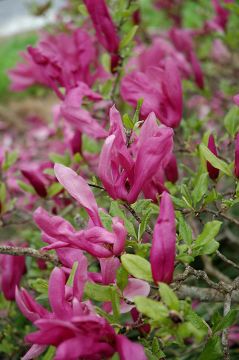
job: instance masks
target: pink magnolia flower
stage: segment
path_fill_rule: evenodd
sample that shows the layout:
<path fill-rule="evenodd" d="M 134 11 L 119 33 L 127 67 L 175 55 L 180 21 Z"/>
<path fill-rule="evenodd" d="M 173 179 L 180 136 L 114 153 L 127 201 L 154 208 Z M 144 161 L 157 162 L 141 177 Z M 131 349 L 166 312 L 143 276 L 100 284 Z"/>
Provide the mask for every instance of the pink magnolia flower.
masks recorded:
<path fill-rule="evenodd" d="M 213 19 L 209 21 L 207 21 L 205 25 L 206 29 L 208 29 L 214 31 L 219 31 L 221 32 L 226 30 L 226 28 L 228 21 L 230 13 L 228 9 L 226 9 L 223 5 L 223 3 L 229 2 L 233 2 L 232 1 L 224 0 L 213 0 L 211 1 L 214 9 L 215 15 Z"/>
<path fill-rule="evenodd" d="M 181 82 L 178 70 L 172 59 L 168 58 L 165 62 L 165 67 L 164 69 L 157 67 L 151 67 L 147 68 L 145 73 L 134 71 L 126 76 L 122 79 L 120 92 L 123 99 L 134 107 L 140 98 L 143 98 L 143 104 L 141 108 L 141 114 L 143 118 L 147 117 L 152 110 L 164 125 L 174 128 L 179 125 L 182 117 L 182 112 L 183 104 Z"/>
<path fill-rule="evenodd" d="M 8 300 L 14 300 L 15 298 L 15 286 L 19 286 L 21 279 L 23 275 L 26 271 L 25 258 L 24 256 L 18 256 L 6 255 L 0 254 L 0 288 L 3 293 L 5 298 Z M 13 246 L 12 242 L 5 245 Z"/>
<path fill-rule="evenodd" d="M 184 29 L 172 28 L 169 33 L 170 37 L 174 44 L 177 49 L 183 53 L 184 53 L 188 61 L 191 65 L 194 74 L 195 80 L 199 88 L 203 88 L 204 84 L 203 75 L 200 63 L 198 59 L 194 50 L 193 44 L 193 40 L 192 38 L 193 34 L 190 30 Z"/>
<path fill-rule="evenodd" d="M 99 41 L 104 47 L 111 55 L 112 71 L 118 64 L 119 59 L 118 52 L 120 40 L 116 28 L 115 24 L 113 22 L 106 4 L 104 0 L 83 0 L 86 6 L 96 31 L 96 35 Z"/>
<path fill-rule="evenodd" d="M 153 278 L 155 283 L 162 282 L 169 283 L 172 281 L 174 269 L 174 264 L 176 252 L 176 231 L 175 216 L 172 202 L 170 196 L 167 192 L 163 192 L 160 205 L 160 213 L 156 224 L 154 229 L 152 247 L 150 253 L 150 260 Z"/>
<path fill-rule="evenodd" d="M 127 232 L 123 224 L 122 220 L 116 217 L 112 219 L 112 232 L 105 229 L 102 225 L 99 215 L 99 211 L 93 194 L 90 188 L 83 178 L 79 176 L 72 170 L 60 164 L 55 164 L 55 173 L 58 180 L 73 197 L 83 206 L 88 213 L 91 220 L 87 229 L 78 231 L 76 231 L 71 224 L 59 216 L 51 216 L 43 208 L 38 208 L 34 214 L 34 220 L 43 232 L 43 240 L 51 245 L 44 248 L 46 250 L 70 247 L 77 248 L 86 251 L 92 255 L 100 258 L 109 257 L 113 255 L 120 255 L 124 249 Z"/>
<path fill-rule="evenodd" d="M 82 108 L 82 103 L 84 96 L 91 100 L 96 101 L 101 100 L 101 96 L 90 89 L 87 84 L 82 82 L 78 82 L 77 86 L 69 91 L 60 107 L 60 111 L 59 115 L 61 115 L 76 129 L 82 133 L 84 133 L 91 137 L 96 138 L 106 138 L 107 134 L 106 130 L 93 118 L 89 111 Z"/>
<path fill-rule="evenodd" d="M 39 84 L 51 87 L 62 100 L 63 96 L 58 87 L 64 87 L 66 92 L 75 87 L 79 81 L 84 82 L 91 86 L 97 77 L 104 76 L 103 72 L 97 61 L 97 53 L 95 47 L 94 41 L 90 35 L 83 29 L 78 29 L 69 34 L 63 33 L 52 35 L 47 34 L 41 39 L 36 48 L 28 47 L 28 53 L 23 53 L 22 56 L 26 62 L 17 65 L 17 67 L 9 72 L 10 77 L 12 81 L 12 89 L 16 91 L 22 90 L 34 84 Z M 92 73 L 91 65 L 95 65 L 95 72 Z"/>
<path fill-rule="evenodd" d="M 104 144 L 100 156 L 98 174 L 105 188 L 112 198 L 125 200 L 131 203 L 135 202 L 139 195 L 151 181 L 151 180 L 158 172 L 160 168 L 165 168 L 169 161 L 171 156 L 173 145 L 173 133 L 172 129 L 162 126 L 158 126 L 156 120 L 154 113 L 150 114 L 143 124 L 139 138 L 134 141 L 128 148 L 126 145 L 126 140 L 121 121 L 120 114 L 113 106 L 110 111 L 110 120 L 111 124 L 110 128 L 109 135 Z"/>
<path fill-rule="evenodd" d="M 84 289 L 84 285 L 87 278 L 87 259 L 83 257 L 77 268 L 72 287 L 66 285 L 66 278 L 64 273 L 60 268 L 55 268 L 52 272 L 49 283 L 49 300 L 52 312 L 49 312 L 40 305 L 23 289 L 16 292 L 16 300 L 19 307 L 23 313 L 39 330 L 26 336 L 26 341 L 33 344 L 28 353 L 24 356 L 23 360 L 29 360 L 39 355 L 45 350 L 46 346 L 52 345 L 56 347 L 55 360 L 62 360 L 66 359 L 77 360 L 80 358 L 98 360 L 111 357 L 117 350 L 121 360 L 131 360 L 132 350 L 139 360 L 147 360 L 141 345 L 133 343 L 122 336 L 117 335 L 112 327 L 106 320 L 95 313 L 94 308 L 90 301 L 82 302 L 82 298 Z"/>
<path fill-rule="evenodd" d="M 47 191 L 45 182 L 42 175 L 40 173 L 38 168 L 38 171 L 28 168 L 24 167 L 26 168 L 22 168 L 21 171 L 22 175 L 26 178 L 33 187 L 38 195 L 43 198 L 47 196 Z"/>
<path fill-rule="evenodd" d="M 216 180 L 218 178 L 219 174 L 219 169 L 217 169 L 213 166 L 212 166 L 210 162 L 207 161 L 207 167 L 208 173 L 209 175 L 212 180 Z M 208 148 L 215 156 L 219 155 L 217 153 L 217 149 L 215 143 L 213 135 L 212 134 L 209 137 L 208 144 Z"/>
<path fill-rule="evenodd" d="M 235 140 L 235 159 L 234 172 L 236 177 L 239 178 L 239 133 L 237 133 Z"/>

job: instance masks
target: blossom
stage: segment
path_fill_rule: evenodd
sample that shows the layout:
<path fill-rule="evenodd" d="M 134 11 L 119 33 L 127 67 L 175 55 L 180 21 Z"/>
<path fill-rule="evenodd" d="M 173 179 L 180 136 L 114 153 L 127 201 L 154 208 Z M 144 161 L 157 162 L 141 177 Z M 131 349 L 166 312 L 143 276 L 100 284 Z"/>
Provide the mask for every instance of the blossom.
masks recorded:
<path fill-rule="evenodd" d="M 122 79 L 120 92 L 123 99 L 134 107 L 140 98 L 143 98 L 143 103 L 141 109 L 141 114 L 143 118 L 147 117 L 150 112 L 154 112 L 162 124 L 174 128 L 179 125 L 182 117 L 182 112 L 183 104 L 181 82 L 179 73 L 177 67 L 172 59 L 166 59 L 164 69 L 157 67 L 148 67 L 144 73 L 138 71 L 134 71 L 128 74 Z"/>
<path fill-rule="evenodd" d="M 37 331 L 27 335 L 25 339 L 27 342 L 33 344 L 29 351 L 22 359 L 29 360 L 42 353 L 46 348 L 46 346 L 52 345 L 56 347 L 56 353 L 54 359 L 59 360 L 69 359 L 74 360 L 81 358 L 88 358 L 94 360 L 98 360 L 111 357 L 115 352 L 119 353 L 120 359 L 125 360 L 130 360 L 133 351 L 138 360 L 147 360 L 142 346 L 134 343 L 121 335 L 117 335 L 111 325 L 103 318 L 96 314 L 93 306 L 90 301 L 82 301 L 85 282 L 87 279 L 87 260 L 83 256 L 77 267 L 73 282 L 73 286 L 66 285 L 66 278 L 62 269 L 56 268 L 51 273 L 49 284 L 49 300 L 51 308 L 51 312 L 47 311 L 30 296 L 25 289 L 16 290 L 16 300 L 20 309 L 27 318 L 37 327 Z"/>
<path fill-rule="evenodd" d="M 62 100 L 63 96 L 59 89 L 61 87 L 65 88 L 66 92 L 75 87 L 78 81 L 83 82 L 91 86 L 97 77 L 104 76 L 103 72 L 97 61 L 97 52 L 95 47 L 94 40 L 84 29 L 79 28 L 68 34 L 64 33 L 54 34 L 45 34 L 36 47 L 29 47 L 27 52 L 22 53 L 22 57 L 26 62 L 18 64 L 15 69 L 10 70 L 9 75 L 12 81 L 12 89 L 16 91 L 23 90 L 34 84 L 40 84 L 52 88 Z M 94 63 L 96 70 L 92 73 L 91 68 Z"/>
<path fill-rule="evenodd" d="M 28 168 L 24 167 L 26 168 L 22 168 L 21 171 L 22 175 L 26 178 L 33 187 L 38 195 L 43 198 L 47 196 L 47 192 L 43 177 L 41 175 L 39 172 L 39 170 L 37 171 L 33 169 Z"/>
<path fill-rule="evenodd" d="M 106 4 L 104 0 L 83 0 L 86 6 L 96 31 L 96 35 L 99 41 L 103 46 L 111 55 L 112 71 L 117 66 L 119 59 L 118 52 L 120 40 L 116 30 L 116 27 L 112 20 Z"/>
<path fill-rule="evenodd" d="M 160 204 L 160 213 L 154 228 L 153 239 L 152 245 L 150 253 L 150 260 L 153 278 L 155 283 L 160 282 L 170 283 L 173 277 L 175 256 L 176 252 L 176 233 L 175 216 L 172 202 L 170 196 L 167 192 L 163 192 Z"/>
<path fill-rule="evenodd" d="M 141 129 L 140 135 L 129 148 L 126 145 L 126 139 L 122 128 L 122 124 L 119 113 L 114 106 L 110 111 L 110 120 L 111 124 L 109 134 L 103 146 L 100 156 L 98 174 L 105 188 L 112 198 L 125 200 L 131 203 L 135 202 L 141 191 L 143 191 L 160 168 L 164 168 L 168 163 L 170 159 L 173 145 L 173 133 L 172 129 L 162 126 L 157 125 L 155 114 L 151 113 L 145 121 Z"/>
<path fill-rule="evenodd" d="M 203 75 L 200 63 L 198 59 L 194 50 L 192 38 L 193 34 L 190 30 L 184 29 L 172 28 L 169 33 L 170 37 L 174 44 L 177 49 L 183 53 L 184 53 L 188 61 L 191 65 L 194 74 L 195 80 L 199 88 L 203 88 L 204 84 Z"/>
<path fill-rule="evenodd" d="M 55 173 L 58 180 L 78 203 L 85 208 L 88 213 L 90 218 L 90 222 L 87 229 L 78 231 L 75 230 L 71 224 L 60 216 L 49 215 L 43 208 L 38 208 L 34 214 L 34 219 L 37 224 L 43 233 L 43 241 L 44 241 L 50 244 L 44 248 L 45 250 L 65 248 L 67 247 L 79 249 L 86 251 L 92 255 L 101 258 L 109 257 L 113 255 L 120 255 L 124 249 L 127 232 L 121 219 L 117 217 L 112 218 L 112 232 L 105 229 L 102 224 L 99 215 L 99 210 L 93 194 L 90 188 L 83 178 L 78 175 L 72 170 L 60 164 L 55 164 Z"/>
<path fill-rule="evenodd" d="M 19 285 L 22 277 L 25 272 L 26 272 L 25 257 L 23 256 L 14 256 L 10 255 L 0 254 L 0 288 L 2 291 L 4 295 L 7 300 L 14 300 L 15 298 L 15 287 Z M 6 244 L 12 246 L 13 244 L 11 243 Z"/>
<path fill-rule="evenodd" d="M 78 82 L 76 87 L 68 92 L 65 98 L 60 107 L 59 112 L 60 110 L 59 116 L 62 115 L 76 130 L 86 134 L 91 137 L 96 138 L 106 138 L 107 134 L 106 130 L 102 127 L 90 113 L 90 112 L 82 108 L 82 101 L 84 97 L 94 101 L 99 101 L 101 98 L 101 96 L 90 89 L 87 84 L 82 82 Z"/>
<path fill-rule="evenodd" d="M 239 133 L 237 133 L 235 140 L 235 159 L 234 172 L 236 177 L 239 178 Z"/>
<path fill-rule="evenodd" d="M 211 165 L 211 163 L 207 161 L 207 167 L 208 173 L 211 179 L 216 180 L 218 178 L 219 174 L 219 169 L 218 169 Z M 215 156 L 219 155 L 217 153 L 217 149 L 215 143 L 213 135 L 212 134 L 209 137 L 208 144 L 208 148 Z"/>

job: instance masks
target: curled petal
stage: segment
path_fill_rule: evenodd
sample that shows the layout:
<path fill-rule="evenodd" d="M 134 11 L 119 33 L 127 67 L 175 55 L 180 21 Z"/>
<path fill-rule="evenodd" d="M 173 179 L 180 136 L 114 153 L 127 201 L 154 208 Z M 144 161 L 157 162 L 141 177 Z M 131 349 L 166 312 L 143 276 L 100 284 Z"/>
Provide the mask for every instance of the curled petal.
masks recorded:
<path fill-rule="evenodd" d="M 131 341 L 126 337 L 122 335 L 117 335 L 116 338 L 116 345 L 120 358 L 120 360 L 131 360 L 132 358 L 132 354 L 134 354 L 134 358 L 138 360 L 147 360 L 147 358 L 145 354 L 143 346 L 137 343 L 135 343 Z"/>

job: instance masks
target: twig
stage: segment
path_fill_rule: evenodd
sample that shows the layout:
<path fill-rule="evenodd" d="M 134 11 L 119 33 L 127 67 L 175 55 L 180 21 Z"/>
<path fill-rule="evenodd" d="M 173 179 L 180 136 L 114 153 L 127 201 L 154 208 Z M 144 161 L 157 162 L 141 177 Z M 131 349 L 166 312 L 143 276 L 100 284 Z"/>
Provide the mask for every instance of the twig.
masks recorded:
<path fill-rule="evenodd" d="M 219 210 L 220 211 L 216 211 L 211 209 L 206 208 L 208 209 L 203 209 L 202 212 L 207 212 L 212 214 L 217 217 L 221 216 L 222 217 L 233 223 L 237 225 L 239 225 L 239 220 L 235 219 Z"/>
<path fill-rule="evenodd" d="M 224 262 L 230 265 L 239 270 L 239 265 L 238 265 L 234 262 L 229 259 L 225 256 L 219 251 L 217 250 L 216 252 L 217 256 L 221 258 Z"/>
<path fill-rule="evenodd" d="M 53 255 L 48 253 L 41 250 L 37 250 L 32 248 L 20 247 L 4 246 L 0 246 L 0 254 L 3 254 L 15 256 L 29 256 L 33 258 L 44 260 L 52 263 L 57 266 L 61 264 L 60 263 L 56 256 Z"/>
<path fill-rule="evenodd" d="M 204 264 L 205 270 L 208 274 L 215 277 L 220 281 L 227 282 L 225 283 L 230 283 L 232 282 L 230 278 L 222 273 L 217 269 L 213 266 L 212 261 L 212 259 L 206 255 L 203 255 L 202 258 Z"/>
<path fill-rule="evenodd" d="M 222 335 L 222 343 L 224 356 L 224 360 L 228 360 L 230 359 L 230 355 L 228 339 L 228 328 L 227 328 L 223 330 Z M 231 306 L 231 294 L 229 293 L 225 295 L 224 310 L 224 316 L 226 316 L 230 310 Z"/>
<path fill-rule="evenodd" d="M 225 295 L 218 291 L 214 289 L 208 288 L 198 287 L 185 285 L 181 285 L 179 289 L 176 290 L 176 293 L 179 298 L 180 299 L 184 299 L 188 297 L 192 299 L 193 300 L 198 300 L 202 302 L 213 302 L 211 303 L 220 302 L 224 302 L 225 300 Z M 232 293 L 232 298 L 231 298 L 233 303 L 239 303 L 239 291 L 236 291 Z"/>
<path fill-rule="evenodd" d="M 135 211 L 130 205 L 131 204 L 125 203 L 123 204 L 126 209 L 130 212 L 137 221 L 140 225 L 142 221 L 141 219 Z M 145 231 L 150 235 L 154 234 L 153 233 L 152 229 L 148 226 L 147 227 Z"/>

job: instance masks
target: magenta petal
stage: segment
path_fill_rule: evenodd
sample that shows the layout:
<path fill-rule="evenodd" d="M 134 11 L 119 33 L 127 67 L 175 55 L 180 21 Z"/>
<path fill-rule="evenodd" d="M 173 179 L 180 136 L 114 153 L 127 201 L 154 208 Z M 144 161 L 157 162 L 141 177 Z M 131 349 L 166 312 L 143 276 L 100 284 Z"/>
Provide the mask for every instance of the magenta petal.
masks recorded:
<path fill-rule="evenodd" d="M 89 186 L 84 179 L 71 169 L 61 164 L 55 164 L 54 168 L 57 179 L 70 194 L 77 201 L 85 208 L 95 225 L 102 226 L 101 221 L 98 212 L 98 207 L 94 196 Z"/>
<path fill-rule="evenodd" d="M 102 278 L 102 283 L 105 285 L 107 285 L 115 282 L 116 276 L 116 272 L 120 265 L 120 262 L 118 258 L 116 257 L 109 257 L 111 258 L 104 259 L 100 259 L 100 263 Z"/>
<path fill-rule="evenodd" d="M 130 301 L 134 301 L 134 298 L 137 296 L 148 296 L 150 291 L 150 285 L 146 282 L 142 280 L 138 279 L 130 278 L 128 281 L 128 283 L 123 292 L 123 297 Z"/>
<path fill-rule="evenodd" d="M 155 283 L 160 282 L 164 282 L 169 283 L 172 281 L 174 269 L 174 264 L 176 252 L 176 233 L 175 218 L 173 206 L 170 196 L 167 192 L 163 192 L 161 201 L 160 206 L 160 213 L 155 226 L 153 236 L 153 240 L 152 247 L 150 253 L 150 260 L 153 278 Z"/>
<path fill-rule="evenodd" d="M 26 318 L 33 322 L 41 318 L 46 317 L 49 315 L 48 311 L 39 304 L 30 296 L 28 292 L 24 289 L 18 290 L 20 289 L 16 288 L 16 296 L 15 294 L 17 304 L 19 308 Z"/>
<path fill-rule="evenodd" d="M 211 179 L 216 180 L 218 178 L 219 174 L 219 169 L 216 168 L 212 166 L 210 162 L 207 161 L 207 167 L 208 173 Z M 215 143 L 213 135 L 212 134 L 209 137 L 208 144 L 208 148 L 215 156 L 219 155 L 217 153 L 217 149 Z"/>
<path fill-rule="evenodd" d="M 51 274 L 49 281 L 49 300 L 52 310 L 60 319 L 64 318 L 68 318 L 71 314 L 71 309 L 70 305 L 65 299 L 65 285 L 66 281 L 64 272 L 60 269 L 58 268 L 54 268 Z"/>
<path fill-rule="evenodd" d="M 133 353 L 133 358 L 139 360 L 147 360 L 147 358 L 145 354 L 143 346 L 137 343 L 135 343 L 131 341 L 126 337 L 122 335 L 117 335 L 116 338 L 116 345 L 120 358 L 120 360 L 132 360 L 132 355 Z"/>

